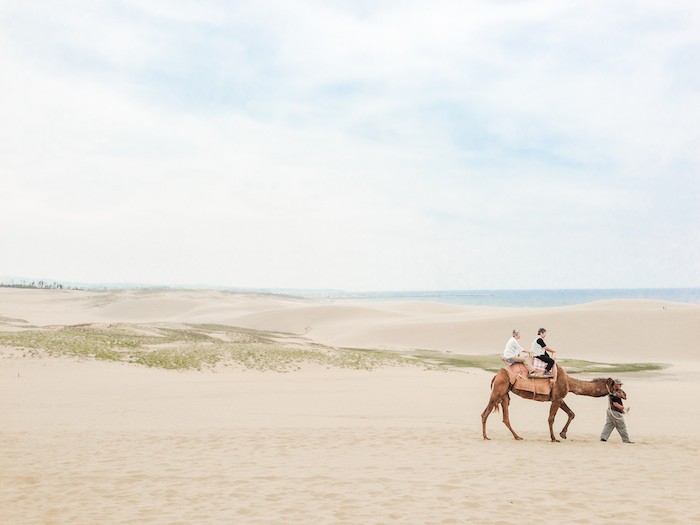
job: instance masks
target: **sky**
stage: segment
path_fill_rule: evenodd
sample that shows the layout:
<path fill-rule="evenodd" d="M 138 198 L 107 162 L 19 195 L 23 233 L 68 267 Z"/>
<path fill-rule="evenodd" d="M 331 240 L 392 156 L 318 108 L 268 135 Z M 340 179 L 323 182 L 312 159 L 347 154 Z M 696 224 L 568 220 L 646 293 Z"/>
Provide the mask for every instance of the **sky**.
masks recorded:
<path fill-rule="evenodd" d="M 67 2 L 0 0 L 0 275 L 89 283 L 125 283 L 305 289 L 409 290 L 699 287 L 700 273 L 700 3 L 693 0 L 608 1 L 356 1 L 78 0 Z"/>

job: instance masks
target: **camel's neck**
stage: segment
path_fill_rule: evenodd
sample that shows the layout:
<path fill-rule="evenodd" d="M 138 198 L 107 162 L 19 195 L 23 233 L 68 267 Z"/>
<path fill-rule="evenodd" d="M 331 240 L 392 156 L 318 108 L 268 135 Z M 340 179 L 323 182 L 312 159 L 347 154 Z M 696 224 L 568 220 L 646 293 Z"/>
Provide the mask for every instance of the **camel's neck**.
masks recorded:
<path fill-rule="evenodd" d="M 605 381 L 599 380 L 588 381 L 580 380 L 568 376 L 569 391 L 575 394 L 596 397 L 601 397 L 609 394 L 610 393 L 606 384 Z"/>

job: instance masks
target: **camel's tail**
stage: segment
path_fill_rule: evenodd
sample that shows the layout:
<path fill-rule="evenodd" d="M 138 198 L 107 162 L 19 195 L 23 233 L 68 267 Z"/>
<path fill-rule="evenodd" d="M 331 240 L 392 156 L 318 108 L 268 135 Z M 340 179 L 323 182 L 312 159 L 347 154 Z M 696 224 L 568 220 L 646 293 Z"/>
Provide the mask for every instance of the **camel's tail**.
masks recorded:
<path fill-rule="evenodd" d="M 494 407 L 492 411 L 493 412 L 500 412 L 500 402 L 497 402 Z M 495 375 L 492 379 L 491 384 L 491 390 L 493 390 L 493 387 L 496 377 Z"/>

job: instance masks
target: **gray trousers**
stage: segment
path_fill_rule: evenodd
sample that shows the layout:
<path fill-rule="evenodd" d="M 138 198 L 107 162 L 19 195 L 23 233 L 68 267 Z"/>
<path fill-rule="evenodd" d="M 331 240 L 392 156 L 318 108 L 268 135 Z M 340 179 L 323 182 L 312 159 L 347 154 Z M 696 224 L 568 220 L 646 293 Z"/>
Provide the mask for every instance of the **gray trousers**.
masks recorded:
<path fill-rule="evenodd" d="M 630 442 L 623 414 L 612 410 L 613 409 L 608 408 L 606 414 L 606 422 L 600 436 L 600 440 L 607 440 L 609 437 L 613 429 L 617 430 L 621 437 L 623 442 Z"/>

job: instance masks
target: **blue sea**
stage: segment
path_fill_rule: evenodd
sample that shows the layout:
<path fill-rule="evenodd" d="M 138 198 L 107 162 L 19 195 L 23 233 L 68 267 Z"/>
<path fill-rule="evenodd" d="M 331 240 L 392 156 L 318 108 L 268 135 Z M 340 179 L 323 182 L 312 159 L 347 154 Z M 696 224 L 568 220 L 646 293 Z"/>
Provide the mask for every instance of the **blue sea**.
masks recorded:
<path fill-rule="evenodd" d="M 366 302 L 383 301 L 425 301 L 459 305 L 469 305 L 503 307 L 553 307 L 583 304 L 601 300 L 624 299 L 651 299 L 694 304 L 700 304 L 700 288 L 666 288 L 662 289 L 573 289 L 551 290 L 487 290 L 413 291 L 348 292 L 338 291 L 287 291 L 295 295 L 336 300 Z"/>

